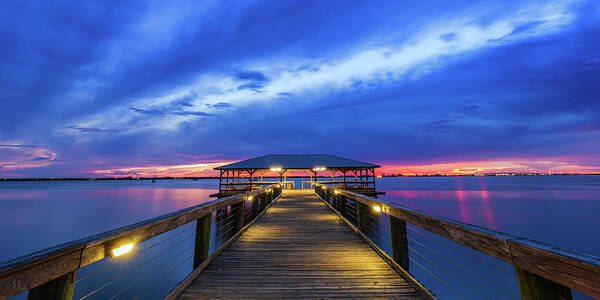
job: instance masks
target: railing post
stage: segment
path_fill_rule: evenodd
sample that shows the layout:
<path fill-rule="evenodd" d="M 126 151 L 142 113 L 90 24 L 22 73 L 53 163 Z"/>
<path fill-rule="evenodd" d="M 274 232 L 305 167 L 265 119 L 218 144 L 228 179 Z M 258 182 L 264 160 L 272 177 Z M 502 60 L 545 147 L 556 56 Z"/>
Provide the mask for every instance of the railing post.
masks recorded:
<path fill-rule="evenodd" d="M 571 289 L 562 285 L 530 272 L 526 270 L 515 267 L 517 277 L 522 300 L 572 300 L 572 296 Z"/>
<path fill-rule="evenodd" d="M 407 238 L 407 233 L 406 222 L 390 215 L 389 216 L 390 233 L 392 252 L 392 256 L 395 262 L 399 264 L 403 268 L 408 271 L 409 263 L 408 245 Z"/>
<path fill-rule="evenodd" d="M 360 202 L 356 201 L 356 209 L 357 221 L 357 225 L 360 231 L 365 232 L 366 228 L 368 214 L 369 210 L 368 206 Z"/>
<path fill-rule="evenodd" d="M 72 299 L 74 289 L 76 274 L 76 270 L 60 277 L 29 290 L 28 296 L 28 300 L 68 300 Z"/>
<path fill-rule="evenodd" d="M 196 235 L 195 239 L 194 260 L 193 266 L 195 270 L 200 264 L 201 264 L 203 260 L 207 258 L 209 253 L 210 234 L 211 228 L 212 214 L 209 214 L 200 218 L 196 222 Z"/>
<path fill-rule="evenodd" d="M 234 232 L 239 232 L 243 226 L 244 220 L 243 221 L 244 215 L 244 201 L 241 201 L 231 206 L 232 213 L 234 214 Z"/>
<path fill-rule="evenodd" d="M 257 197 L 253 197 L 251 201 L 252 205 L 252 211 L 253 219 L 257 217 L 255 216 L 258 216 L 260 207 L 259 206 L 258 199 Z"/>

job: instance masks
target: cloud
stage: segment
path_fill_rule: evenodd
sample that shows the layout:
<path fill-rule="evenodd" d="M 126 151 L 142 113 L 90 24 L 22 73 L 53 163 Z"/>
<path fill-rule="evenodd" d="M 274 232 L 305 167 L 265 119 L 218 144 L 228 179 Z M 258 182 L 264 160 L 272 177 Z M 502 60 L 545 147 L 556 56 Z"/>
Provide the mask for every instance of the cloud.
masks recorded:
<path fill-rule="evenodd" d="M 34 148 L 39 147 L 34 145 L 30 145 L 12 144 L 0 144 L 0 148 Z"/>
<path fill-rule="evenodd" d="M 94 128 L 84 127 L 74 126 L 70 126 L 69 128 L 77 130 L 81 132 L 93 132 L 108 133 L 112 133 L 125 132 L 125 130 L 119 129 L 110 129 Z"/>
<path fill-rule="evenodd" d="M 33 157 L 35 158 L 31 158 L 30 161 L 42 161 L 51 160 L 51 158 L 49 157 Z"/>
<path fill-rule="evenodd" d="M 239 70 L 234 73 L 236 79 L 246 81 L 252 81 L 257 83 L 260 82 L 265 82 L 269 81 L 269 79 L 266 75 L 262 73 L 257 71 L 243 70 Z"/>
<path fill-rule="evenodd" d="M 234 107 L 232 105 L 226 102 L 220 102 L 213 104 L 208 104 L 207 102 L 206 106 L 209 108 L 216 109 L 222 109 Z"/>
<path fill-rule="evenodd" d="M 180 109 L 174 110 L 167 108 L 156 108 L 146 109 L 131 107 L 129 109 L 137 113 L 143 114 L 151 116 L 155 116 L 164 117 L 168 115 L 187 116 L 214 116 L 214 114 L 208 113 L 201 111 L 196 111 L 182 110 Z"/>

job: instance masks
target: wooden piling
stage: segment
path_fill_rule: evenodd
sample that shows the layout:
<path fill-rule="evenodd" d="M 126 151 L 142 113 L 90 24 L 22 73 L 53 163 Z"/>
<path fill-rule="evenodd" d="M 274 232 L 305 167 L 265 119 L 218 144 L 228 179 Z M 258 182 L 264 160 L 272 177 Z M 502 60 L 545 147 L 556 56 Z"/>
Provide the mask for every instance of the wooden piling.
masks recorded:
<path fill-rule="evenodd" d="M 572 296 L 571 289 L 560 284 L 520 268 L 516 267 L 515 268 L 522 300 L 573 300 Z"/>
<path fill-rule="evenodd" d="M 28 300 L 71 300 L 73 295 L 76 275 L 76 271 L 73 271 L 46 283 L 45 283 L 30 290 L 28 294 Z"/>
<path fill-rule="evenodd" d="M 409 257 L 408 250 L 407 233 L 406 222 L 390 215 L 389 214 L 389 219 L 390 233 L 392 249 L 392 257 L 396 263 L 397 263 L 403 268 L 408 271 L 409 265 Z"/>
<path fill-rule="evenodd" d="M 196 233 L 195 242 L 194 257 L 194 261 L 193 265 L 194 269 L 200 265 L 204 259 L 208 258 L 209 251 L 210 237 L 212 213 L 202 217 L 196 221 Z"/>
<path fill-rule="evenodd" d="M 364 233 L 367 227 L 367 220 L 369 211 L 369 207 L 366 205 L 362 203 L 358 202 L 356 202 L 357 225 L 360 231 Z"/>
<path fill-rule="evenodd" d="M 231 206 L 231 211 L 233 215 L 234 213 L 234 232 L 238 232 L 243 226 L 244 220 L 243 221 L 244 213 L 244 201 L 241 201 Z"/>

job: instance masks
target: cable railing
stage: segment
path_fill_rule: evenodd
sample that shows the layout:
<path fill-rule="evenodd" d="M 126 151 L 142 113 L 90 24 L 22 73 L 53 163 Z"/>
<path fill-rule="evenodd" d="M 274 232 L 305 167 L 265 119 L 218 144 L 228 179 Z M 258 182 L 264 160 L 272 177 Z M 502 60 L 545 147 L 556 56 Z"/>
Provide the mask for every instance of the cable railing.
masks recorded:
<path fill-rule="evenodd" d="M 0 267 L 0 300 L 28 291 L 28 299 L 134 299 L 161 298 L 167 294 L 192 272 L 202 265 L 207 264 L 257 220 L 257 219 L 281 193 L 281 184 L 276 184 L 248 193 L 219 199 L 110 231 L 50 248 L 3 263 Z"/>
<path fill-rule="evenodd" d="M 407 279 L 418 289 L 428 298 L 475 299 L 572 299 L 571 289 L 593 297 L 600 298 L 600 259 L 592 256 L 577 254 L 535 241 L 435 216 L 334 187 L 318 183 L 314 191 L 358 234 L 377 252 L 402 274 L 407 271 Z"/>

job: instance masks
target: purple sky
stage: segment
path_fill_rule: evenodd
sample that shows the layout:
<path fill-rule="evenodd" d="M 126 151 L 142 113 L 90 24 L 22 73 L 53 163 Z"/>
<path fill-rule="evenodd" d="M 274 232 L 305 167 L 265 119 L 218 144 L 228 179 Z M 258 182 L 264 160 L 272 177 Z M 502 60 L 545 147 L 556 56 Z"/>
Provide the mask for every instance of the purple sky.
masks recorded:
<path fill-rule="evenodd" d="M 36 2 L 4 1 L 0 4 L 0 177 L 44 177 L 204 173 L 220 163 L 267 154 L 304 153 L 327 153 L 385 165 L 387 170 L 432 171 L 512 170 L 600 172 L 600 3 L 596 1 L 487 1 L 474 5 L 472 1 L 435 1 L 125 1 L 94 3 L 83 1 Z"/>

